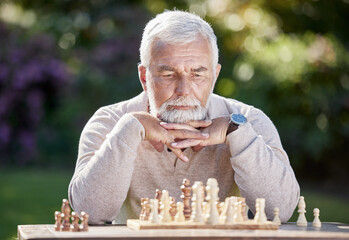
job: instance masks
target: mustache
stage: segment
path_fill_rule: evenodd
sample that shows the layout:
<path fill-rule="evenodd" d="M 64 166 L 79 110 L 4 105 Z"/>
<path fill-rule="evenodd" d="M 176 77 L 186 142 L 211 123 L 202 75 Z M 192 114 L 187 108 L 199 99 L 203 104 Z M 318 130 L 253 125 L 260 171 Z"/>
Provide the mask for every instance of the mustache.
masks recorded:
<path fill-rule="evenodd" d="M 164 105 L 169 106 L 169 105 L 174 106 L 192 106 L 197 107 L 201 106 L 201 105 L 200 101 L 194 98 L 182 97 L 178 97 L 177 99 L 169 100 L 164 103 Z"/>

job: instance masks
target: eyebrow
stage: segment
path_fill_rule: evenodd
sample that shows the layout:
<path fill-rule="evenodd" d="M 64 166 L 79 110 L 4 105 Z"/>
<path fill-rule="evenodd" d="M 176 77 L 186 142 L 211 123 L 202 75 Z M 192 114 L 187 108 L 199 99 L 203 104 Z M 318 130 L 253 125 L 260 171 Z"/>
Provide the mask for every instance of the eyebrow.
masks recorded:
<path fill-rule="evenodd" d="M 197 68 L 192 68 L 191 71 L 194 72 L 203 72 L 209 70 L 205 67 L 202 66 Z"/>
<path fill-rule="evenodd" d="M 157 70 L 159 71 L 157 72 L 163 72 L 168 71 L 175 72 L 175 68 L 171 67 L 167 65 L 162 65 L 160 66 L 159 66 Z M 197 68 L 191 68 L 191 72 L 204 72 L 208 70 L 206 67 L 201 66 Z"/>
<path fill-rule="evenodd" d="M 157 70 L 158 70 L 158 72 L 170 71 L 174 72 L 175 70 L 175 69 L 169 66 L 165 65 L 160 65 L 162 66 L 159 66 Z"/>

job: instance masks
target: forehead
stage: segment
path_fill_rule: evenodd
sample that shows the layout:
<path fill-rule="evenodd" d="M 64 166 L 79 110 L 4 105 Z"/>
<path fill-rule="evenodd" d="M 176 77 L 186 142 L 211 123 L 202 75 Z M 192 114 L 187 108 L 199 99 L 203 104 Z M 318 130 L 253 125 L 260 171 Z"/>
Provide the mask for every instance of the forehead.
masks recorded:
<path fill-rule="evenodd" d="M 159 40 L 155 41 L 151 49 L 151 57 L 150 66 L 157 67 L 163 65 L 175 67 L 178 66 L 186 66 L 192 68 L 202 67 L 211 68 L 212 62 L 212 53 L 209 42 L 205 39 L 200 38 L 192 41 L 193 42 L 179 44 L 169 43 Z"/>

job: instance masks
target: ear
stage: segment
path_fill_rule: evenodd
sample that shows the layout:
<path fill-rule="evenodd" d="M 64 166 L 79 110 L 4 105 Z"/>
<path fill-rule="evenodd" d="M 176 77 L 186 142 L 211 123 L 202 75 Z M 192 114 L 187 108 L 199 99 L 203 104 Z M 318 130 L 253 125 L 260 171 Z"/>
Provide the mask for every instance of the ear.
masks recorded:
<path fill-rule="evenodd" d="M 146 85 L 146 67 L 144 67 L 144 66 L 140 64 L 139 66 L 138 64 L 138 73 L 139 79 L 143 89 L 146 93 L 147 90 Z"/>
<path fill-rule="evenodd" d="M 219 64 L 217 64 L 216 69 L 216 75 L 214 80 L 214 84 L 215 84 L 217 80 L 221 69 L 221 65 Z"/>

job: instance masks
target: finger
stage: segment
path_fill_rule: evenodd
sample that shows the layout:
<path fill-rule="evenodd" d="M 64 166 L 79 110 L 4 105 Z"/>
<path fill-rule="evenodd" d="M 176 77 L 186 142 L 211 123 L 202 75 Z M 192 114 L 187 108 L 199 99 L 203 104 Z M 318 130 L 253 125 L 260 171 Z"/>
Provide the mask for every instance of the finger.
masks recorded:
<path fill-rule="evenodd" d="M 191 147 L 198 145 L 202 142 L 202 140 L 196 139 L 187 139 L 180 141 L 171 143 L 170 146 L 174 148 L 179 149 Z"/>
<path fill-rule="evenodd" d="M 164 141 L 165 140 L 164 144 L 166 144 L 171 151 L 181 160 L 184 162 L 188 162 L 189 161 L 188 157 L 184 155 L 184 154 L 180 148 L 175 148 L 171 147 L 171 143 L 175 142 L 174 138 L 170 133 L 169 135 L 168 131 L 164 130 L 166 133 L 163 135 L 161 135 L 165 137 Z"/>
<path fill-rule="evenodd" d="M 186 124 L 192 127 L 197 128 L 204 128 L 209 126 L 213 123 L 212 122 L 211 120 L 193 120 L 186 123 Z"/>
<path fill-rule="evenodd" d="M 164 128 L 168 130 L 176 130 L 185 129 L 193 131 L 199 131 L 193 127 L 190 127 L 192 126 L 186 124 L 172 123 L 160 122 L 160 125 Z"/>
<path fill-rule="evenodd" d="M 177 149 L 172 147 L 169 145 L 168 144 L 168 148 L 171 149 L 171 150 L 178 158 L 184 162 L 188 162 L 190 160 L 186 157 L 188 156 L 185 156 L 181 149 Z"/>
<path fill-rule="evenodd" d="M 168 130 L 169 133 L 176 139 L 205 139 L 209 138 L 209 134 L 208 133 L 204 133 L 199 131 L 181 130 Z"/>

